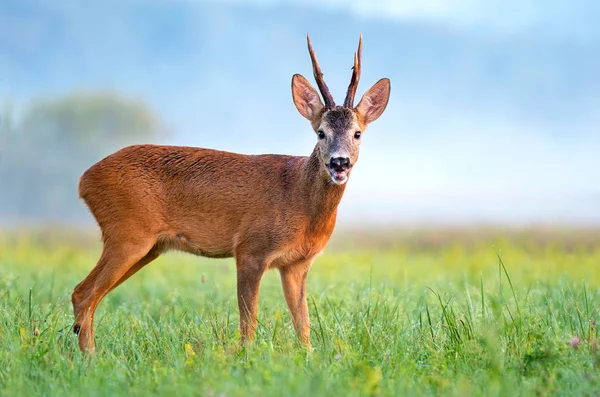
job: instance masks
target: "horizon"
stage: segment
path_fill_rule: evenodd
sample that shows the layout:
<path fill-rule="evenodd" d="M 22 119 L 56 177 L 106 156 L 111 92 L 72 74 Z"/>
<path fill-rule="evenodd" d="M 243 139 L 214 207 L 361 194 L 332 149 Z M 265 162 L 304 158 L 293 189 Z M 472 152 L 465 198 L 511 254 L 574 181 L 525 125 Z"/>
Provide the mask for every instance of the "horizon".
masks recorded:
<path fill-rule="evenodd" d="M 195 146 L 252 154 L 265 153 L 308 155 L 316 140 L 307 122 L 298 114 L 292 102 L 289 84 L 293 73 L 301 73 L 314 85 L 305 39 L 309 31 L 329 88 L 339 102 L 350 79 L 352 58 L 359 34 L 363 33 L 363 73 L 356 100 L 380 77 L 392 78 L 391 99 L 385 114 L 366 131 L 359 160 L 339 209 L 339 224 L 543 224 L 600 225 L 600 188 L 593 183 L 600 166 L 597 150 L 600 146 L 600 74 L 600 33 L 591 17 L 600 6 L 588 0 L 569 2 L 535 0 L 518 2 L 461 0 L 424 2 L 417 4 L 355 0 L 347 3 L 262 0 L 248 2 L 169 0 L 93 3 L 84 7 L 71 0 L 60 4 L 39 0 L 26 4 L 9 1 L 0 6 L 0 73 L 0 103 L 13 103 L 16 113 L 37 97 L 51 98 L 73 91 L 112 91 L 147 102 L 170 128 L 171 135 L 153 143 Z M 83 208 L 73 189 L 72 205 Z M 89 213 L 82 221 L 94 222 Z M 87 159 L 88 167 L 99 159 Z"/>

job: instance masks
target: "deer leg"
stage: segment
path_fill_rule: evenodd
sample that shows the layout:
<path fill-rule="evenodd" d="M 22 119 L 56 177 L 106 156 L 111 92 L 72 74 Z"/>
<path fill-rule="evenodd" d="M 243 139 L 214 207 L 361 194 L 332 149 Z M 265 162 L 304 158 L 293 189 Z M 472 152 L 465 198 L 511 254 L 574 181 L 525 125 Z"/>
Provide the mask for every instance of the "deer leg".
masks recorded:
<path fill-rule="evenodd" d="M 93 323 L 95 310 L 102 299 L 123 276 L 141 260 L 145 258 L 154 245 L 154 241 L 149 241 L 144 244 L 105 244 L 102 254 L 97 264 L 85 279 L 76 286 L 72 296 L 72 300 L 75 319 L 74 332 L 78 334 L 80 350 L 84 351 L 94 351 L 94 340 Z"/>
<path fill-rule="evenodd" d="M 152 249 L 148 254 L 141 259 L 126 272 L 110 289 L 107 294 L 116 288 L 125 281 L 136 273 L 142 268 L 157 258 L 161 254 L 154 249 Z"/>
<path fill-rule="evenodd" d="M 303 262 L 298 264 L 280 269 L 282 286 L 285 298 L 289 308 L 297 335 L 309 350 L 311 349 L 310 336 L 310 324 L 306 293 L 306 281 L 311 262 Z"/>
<path fill-rule="evenodd" d="M 240 323 L 241 341 L 242 345 L 246 340 L 250 341 L 253 339 L 257 324 L 258 298 L 260 281 L 267 267 L 264 261 L 253 258 L 237 258 L 237 284 L 238 304 L 240 316 Z"/>

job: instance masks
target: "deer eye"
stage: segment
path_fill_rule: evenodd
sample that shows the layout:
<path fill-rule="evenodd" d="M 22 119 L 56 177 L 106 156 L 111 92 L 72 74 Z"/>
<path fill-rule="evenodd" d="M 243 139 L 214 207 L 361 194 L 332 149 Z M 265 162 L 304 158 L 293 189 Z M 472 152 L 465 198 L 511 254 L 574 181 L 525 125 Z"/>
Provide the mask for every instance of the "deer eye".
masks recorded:
<path fill-rule="evenodd" d="M 318 138 L 320 139 L 324 139 L 326 136 L 323 130 L 319 130 L 318 133 Z"/>
<path fill-rule="evenodd" d="M 359 138 L 360 140 L 361 135 L 361 131 L 356 131 L 354 134 L 354 138 L 358 140 Z"/>

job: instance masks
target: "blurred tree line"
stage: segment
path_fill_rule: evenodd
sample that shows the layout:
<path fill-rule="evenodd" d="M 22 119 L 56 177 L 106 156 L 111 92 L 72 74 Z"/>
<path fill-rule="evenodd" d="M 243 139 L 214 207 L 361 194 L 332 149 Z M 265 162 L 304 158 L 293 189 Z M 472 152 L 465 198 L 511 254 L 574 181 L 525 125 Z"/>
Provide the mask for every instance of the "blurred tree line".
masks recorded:
<path fill-rule="evenodd" d="M 87 217 L 85 207 L 78 199 L 77 187 L 79 178 L 86 169 L 100 159 L 120 148 L 135 143 L 150 143 L 164 136 L 166 129 L 155 113 L 144 103 L 136 99 L 126 98 L 110 92 L 75 92 L 55 99 L 36 99 L 17 113 L 7 105 L 0 112 L 0 221 L 16 223 L 40 221 L 76 222 Z"/>

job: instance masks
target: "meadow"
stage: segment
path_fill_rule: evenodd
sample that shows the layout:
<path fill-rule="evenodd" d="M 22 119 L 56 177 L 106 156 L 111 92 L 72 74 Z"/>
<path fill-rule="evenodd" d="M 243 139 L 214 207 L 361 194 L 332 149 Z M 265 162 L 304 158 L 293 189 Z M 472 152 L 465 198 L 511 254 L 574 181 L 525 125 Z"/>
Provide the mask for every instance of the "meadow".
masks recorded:
<path fill-rule="evenodd" d="M 78 231 L 49 230 L 0 232 L 0 396 L 137 395 L 252 396 L 484 395 L 489 396 L 544 395 L 600 396 L 600 358 L 597 321 L 600 316 L 600 232 L 592 230 L 389 230 L 337 231 L 325 254 L 317 259 L 309 275 L 308 292 L 313 348 L 309 353 L 297 343 L 276 271 L 267 272 L 261 285 L 258 332 L 253 344 L 240 348 L 234 261 L 205 259 L 174 252 L 161 257 L 113 292 L 102 302 L 96 315 L 96 353 L 92 358 L 80 355 L 72 328 L 71 294 L 73 288 L 95 264 L 101 247 L 97 234 Z"/>

